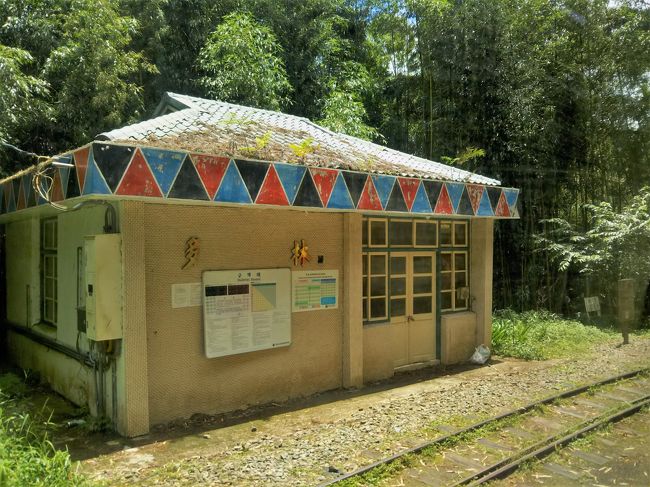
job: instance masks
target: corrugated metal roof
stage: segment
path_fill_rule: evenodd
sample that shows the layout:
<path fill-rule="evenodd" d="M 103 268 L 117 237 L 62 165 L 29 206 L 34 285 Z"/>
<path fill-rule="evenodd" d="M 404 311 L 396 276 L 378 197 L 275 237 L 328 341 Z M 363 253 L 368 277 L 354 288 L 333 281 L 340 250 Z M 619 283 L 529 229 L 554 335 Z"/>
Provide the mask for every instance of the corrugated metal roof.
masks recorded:
<path fill-rule="evenodd" d="M 182 106 L 178 110 L 138 123 L 100 134 L 98 139 L 130 143 L 136 142 L 153 146 L 265 160 L 298 163 L 310 166 L 339 168 L 367 172 L 371 172 L 491 185 L 500 185 L 499 181 L 443 164 L 401 152 L 357 138 L 333 132 L 304 118 L 273 111 L 252 108 L 233 104 L 172 93 L 168 93 L 159 108 Z"/>

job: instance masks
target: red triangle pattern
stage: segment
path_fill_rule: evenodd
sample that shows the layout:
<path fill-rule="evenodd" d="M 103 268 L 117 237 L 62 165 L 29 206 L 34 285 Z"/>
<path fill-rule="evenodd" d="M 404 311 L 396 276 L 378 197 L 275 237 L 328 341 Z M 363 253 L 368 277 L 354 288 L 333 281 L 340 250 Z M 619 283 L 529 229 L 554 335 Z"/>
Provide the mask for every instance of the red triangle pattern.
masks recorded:
<path fill-rule="evenodd" d="M 364 186 L 357 208 L 367 210 L 375 210 L 379 211 L 383 210 L 380 199 L 377 192 L 371 177 L 368 177 Z"/>
<path fill-rule="evenodd" d="M 471 204 L 474 214 L 476 214 L 478 210 L 481 200 L 482 195 L 484 190 L 484 186 L 471 184 L 467 184 L 466 188 L 468 192 Z"/>
<path fill-rule="evenodd" d="M 86 171 L 87 169 L 90 146 L 81 149 L 77 151 L 73 154 L 76 168 L 76 172 L 81 195 L 83 192 Z"/>
<path fill-rule="evenodd" d="M 504 217 L 510 217 L 510 213 L 509 209 L 504 193 L 502 192 L 498 201 L 495 211 L 495 216 Z"/>
<path fill-rule="evenodd" d="M 191 154 L 190 156 L 203 183 L 212 201 L 220 185 L 230 160 L 225 157 L 221 157 L 199 154 Z"/>
<path fill-rule="evenodd" d="M 263 204 L 289 206 L 289 203 L 274 166 L 271 164 L 255 202 L 257 204 Z"/>
<path fill-rule="evenodd" d="M 419 187 L 420 181 L 419 179 L 411 178 L 398 178 L 398 181 L 408 209 L 410 212 L 414 201 Z"/>
<path fill-rule="evenodd" d="M 150 168 L 141 151 L 137 149 L 117 189 L 116 194 L 121 195 L 156 197 L 162 197 L 162 193 L 152 173 Z"/>
<path fill-rule="evenodd" d="M 50 197 L 51 201 L 56 202 L 64 200 L 64 196 L 62 186 L 60 175 L 60 173 L 55 167 L 55 174 L 51 189 L 50 190 Z"/>
<path fill-rule="evenodd" d="M 445 185 L 443 185 L 434 210 L 434 213 L 441 214 L 453 214 L 453 208 L 452 203 Z"/>
<path fill-rule="evenodd" d="M 333 169 L 315 168 L 311 168 L 311 173 L 313 181 L 320 196 L 324 207 L 326 207 L 338 174 L 338 171 Z M 304 177 L 308 177 L 306 173 Z"/>
<path fill-rule="evenodd" d="M 19 191 L 17 205 L 17 210 L 20 210 L 25 208 L 26 207 L 26 203 L 24 191 L 22 182 L 21 180 Z"/>

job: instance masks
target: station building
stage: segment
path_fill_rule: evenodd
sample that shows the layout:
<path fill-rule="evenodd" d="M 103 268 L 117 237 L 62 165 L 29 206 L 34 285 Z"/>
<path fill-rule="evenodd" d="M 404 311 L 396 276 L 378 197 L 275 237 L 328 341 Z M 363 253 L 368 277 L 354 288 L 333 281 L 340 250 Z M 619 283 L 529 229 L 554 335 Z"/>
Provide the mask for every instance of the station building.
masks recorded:
<path fill-rule="evenodd" d="M 3 228 L 4 345 L 13 363 L 37 371 L 59 394 L 112 420 L 118 432 L 129 437 L 146 434 L 153 425 L 199 413 L 219 413 L 333 389 L 355 387 L 391 376 L 397 371 L 436 364 L 452 364 L 467 360 L 476 346 L 491 340 L 493 221 L 518 218 L 518 189 L 501 187 L 499 181 L 330 131 L 301 117 L 168 93 L 151 119 L 99 135 L 93 142 L 5 179 L 0 186 L 0 223 Z"/>

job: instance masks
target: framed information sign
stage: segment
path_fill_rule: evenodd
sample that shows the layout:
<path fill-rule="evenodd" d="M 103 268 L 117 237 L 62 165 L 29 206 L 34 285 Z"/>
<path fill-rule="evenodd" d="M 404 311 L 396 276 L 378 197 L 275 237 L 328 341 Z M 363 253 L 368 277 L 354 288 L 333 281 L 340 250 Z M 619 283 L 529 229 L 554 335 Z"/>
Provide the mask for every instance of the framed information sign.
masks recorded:
<path fill-rule="evenodd" d="M 205 353 L 208 358 L 212 358 L 266 349 L 288 346 L 291 342 L 291 271 L 287 268 L 274 269 L 252 269 L 229 271 L 204 271 L 202 277 L 203 313 Z"/>
<path fill-rule="evenodd" d="M 294 312 L 338 308 L 338 270 L 314 270 L 312 271 L 294 271 L 292 274 L 292 308 Z"/>

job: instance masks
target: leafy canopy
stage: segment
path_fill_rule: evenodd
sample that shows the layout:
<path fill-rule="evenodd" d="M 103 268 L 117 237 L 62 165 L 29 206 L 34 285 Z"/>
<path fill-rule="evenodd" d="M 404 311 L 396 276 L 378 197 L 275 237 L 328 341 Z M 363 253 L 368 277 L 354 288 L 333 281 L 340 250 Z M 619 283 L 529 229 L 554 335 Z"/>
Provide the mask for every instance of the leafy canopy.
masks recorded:
<path fill-rule="evenodd" d="M 622 211 L 617 211 L 607 201 L 596 205 L 584 205 L 590 215 L 589 228 L 585 231 L 580 231 L 573 225 L 565 220 L 557 218 L 545 221 L 551 228 L 546 235 L 537 237 L 539 248 L 549 253 L 551 260 L 562 272 L 574 266 L 582 273 L 588 274 L 610 283 L 623 278 L 633 278 L 643 280 L 650 278 L 650 187 L 644 187 Z"/>
<path fill-rule="evenodd" d="M 323 109 L 323 114 L 324 118 L 318 121 L 318 123 L 334 131 L 363 139 L 370 140 L 375 138 L 379 135 L 377 130 L 365 123 L 366 111 L 362 103 L 357 96 L 350 92 L 346 91 L 334 90 L 325 98 Z"/>
<path fill-rule="evenodd" d="M 200 78 L 199 83 L 206 89 L 209 96 L 222 100 L 245 105 L 276 110 L 288 104 L 288 94 L 292 91 L 286 74 L 280 46 L 271 29 L 256 22 L 249 12 L 234 12 L 224 17 L 223 21 L 208 38 L 206 43 L 199 55 L 198 62 L 200 67 L 206 74 Z"/>
<path fill-rule="evenodd" d="M 67 134 L 75 141 L 92 139 L 97 133 L 118 126 L 142 111 L 142 88 L 134 81 L 139 72 L 154 70 L 140 54 L 132 52 L 127 49 L 137 25 L 132 18 L 121 16 L 116 2 L 112 0 L 76 0 L 70 3 L 73 11 L 64 17 L 60 34 L 62 41 L 50 54 L 44 68 L 45 75 L 52 85 L 57 121 L 64 126 Z"/>
<path fill-rule="evenodd" d="M 33 59 L 29 52 L 21 49 L 0 45 L 0 140 L 6 140 L 10 138 L 10 133 L 13 128 L 28 120 L 30 113 L 33 109 L 32 103 L 42 106 L 38 102 L 37 96 L 47 94 L 47 83 L 36 77 L 26 74 L 24 67 L 32 63 Z"/>

